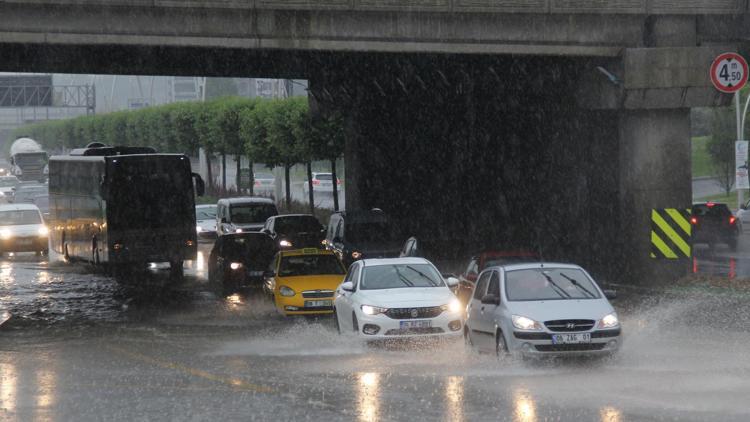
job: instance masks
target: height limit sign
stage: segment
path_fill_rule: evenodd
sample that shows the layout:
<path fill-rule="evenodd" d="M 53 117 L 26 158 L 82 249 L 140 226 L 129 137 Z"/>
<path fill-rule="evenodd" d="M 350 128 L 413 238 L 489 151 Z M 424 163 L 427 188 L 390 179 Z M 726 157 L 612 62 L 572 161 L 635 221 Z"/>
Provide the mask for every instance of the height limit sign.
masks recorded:
<path fill-rule="evenodd" d="M 716 89 L 724 93 L 735 93 L 744 87 L 748 80 L 748 63 L 743 57 L 735 53 L 724 53 L 717 57 L 712 63 L 710 75 L 713 83 Z"/>

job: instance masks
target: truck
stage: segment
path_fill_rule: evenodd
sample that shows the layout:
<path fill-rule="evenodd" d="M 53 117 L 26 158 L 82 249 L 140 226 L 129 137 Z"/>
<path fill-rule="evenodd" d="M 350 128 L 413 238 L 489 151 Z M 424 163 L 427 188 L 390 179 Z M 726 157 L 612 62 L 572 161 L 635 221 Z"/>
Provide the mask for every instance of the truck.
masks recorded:
<path fill-rule="evenodd" d="M 30 138 L 23 137 L 15 140 L 11 146 L 9 154 L 10 156 L 11 174 L 15 176 L 21 181 L 32 181 L 45 182 L 48 175 L 48 155 L 36 141 Z"/>

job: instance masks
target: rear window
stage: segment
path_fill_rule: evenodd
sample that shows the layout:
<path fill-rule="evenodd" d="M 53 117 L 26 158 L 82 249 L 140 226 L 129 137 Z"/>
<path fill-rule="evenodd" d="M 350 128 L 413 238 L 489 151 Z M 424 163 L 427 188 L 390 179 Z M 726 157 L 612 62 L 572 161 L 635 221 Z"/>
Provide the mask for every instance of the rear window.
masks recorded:
<path fill-rule="evenodd" d="M 278 214 L 275 205 L 271 204 L 239 204 L 231 206 L 231 222 L 237 224 L 264 223 L 268 218 Z"/>
<path fill-rule="evenodd" d="M 332 175 L 330 174 L 317 174 L 315 178 L 319 180 L 332 180 Z"/>
<path fill-rule="evenodd" d="M 316 218 L 311 216 L 309 217 L 279 218 L 277 218 L 274 227 L 277 233 L 287 234 L 298 233 L 320 232 L 323 228 Z"/>
<path fill-rule="evenodd" d="M 709 206 L 705 204 L 698 204 L 693 206 L 692 211 L 693 215 L 701 217 L 716 218 L 723 218 L 733 215 L 726 204 L 714 204 L 713 206 Z"/>

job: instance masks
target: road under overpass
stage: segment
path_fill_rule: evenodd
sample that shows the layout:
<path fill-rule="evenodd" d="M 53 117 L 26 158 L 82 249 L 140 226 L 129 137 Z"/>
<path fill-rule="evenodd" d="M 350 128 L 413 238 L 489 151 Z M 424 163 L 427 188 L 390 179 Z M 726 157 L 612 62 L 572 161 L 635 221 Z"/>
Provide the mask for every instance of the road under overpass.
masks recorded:
<path fill-rule="evenodd" d="M 201 1 L 43 0 L 32 2 L 0 1 L 0 51 L 5 71 L 309 78 L 314 109 L 318 113 L 342 112 L 346 120 L 347 207 L 356 208 L 380 207 L 401 221 L 405 234 L 440 240 L 441 247 L 468 250 L 481 247 L 533 248 L 549 259 L 573 260 L 634 282 L 680 273 L 685 264 L 650 261 L 650 209 L 668 207 L 689 207 L 691 200 L 690 139 L 690 107 L 724 105 L 730 100 L 712 89 L 708 76 L 709 63 L 719 52 L 742 50 L 748 42 L 748 3 L 744 0 L 629 0 L 587 1 L 583 0 L 491 1 L 446 0 L 390 2 L 331 0 L 321 2 L 205 0 Z"/>

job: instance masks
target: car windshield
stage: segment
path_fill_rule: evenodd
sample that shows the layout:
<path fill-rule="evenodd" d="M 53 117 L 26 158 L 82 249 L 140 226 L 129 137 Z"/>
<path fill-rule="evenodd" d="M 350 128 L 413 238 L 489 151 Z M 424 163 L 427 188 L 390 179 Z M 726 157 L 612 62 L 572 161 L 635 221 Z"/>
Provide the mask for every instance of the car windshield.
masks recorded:
<path fill-rule="evenodd" d="M 210 220 L 216 218 L 216 206 L 209 207 L 196 207 L 196 220 Z"/>
<path fill-rule="evenodd" d="M 301 217 L 277 218 L 274 225 L 274 230 L 278 233 L 286 234 L 299 233 L 320 232 L 323 228 L 316 218 L 311 216 L 299 216 Z"/>
<path fill-rule="evenodd" d="M 410 287 L 440 287 L 445 286 L 442 276 L 436 271 L 432 265 L 426 264 L 397 264 L 393 265 L 381 265 L 365 267 L 360 287 L 363 290 L 369 290 L 390 289 Z"/>
<path fill-rule="evenodd" d="M 231 205 L 231 222 L 237 224 L 264 223 L 268 218 L 277 214 L 276 207 L 272 204 L 264 204 L 239 204 Z"/>
<path fill-rule="evenodd" d="M 43 222 L 38 212 L 34 210 L 15 210 L 11 211 L 0 211 L 0 226 L 21 225 L 39 224 Z"/>
<path fill-rule="evenodd" d="M 558 268 L 537 268 L 507 271 L 505 277 L 506 294 L 509 301 L 536 301 L 574 299 L 600 299 L 599 291 L 585 273 L 578 269 Z"/>
<path fill-rule="evenodd" d="M 345 274 L 345 270 L 335 255 L 328 254 L 322 255 L 302 255 L 286 256 L 282 257 L 279 269 L 279 276 L 285 277 L 296 276 L 323 275 L 341 275 Z"/>

